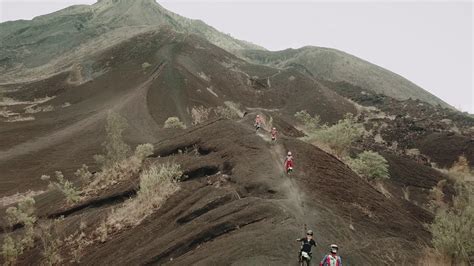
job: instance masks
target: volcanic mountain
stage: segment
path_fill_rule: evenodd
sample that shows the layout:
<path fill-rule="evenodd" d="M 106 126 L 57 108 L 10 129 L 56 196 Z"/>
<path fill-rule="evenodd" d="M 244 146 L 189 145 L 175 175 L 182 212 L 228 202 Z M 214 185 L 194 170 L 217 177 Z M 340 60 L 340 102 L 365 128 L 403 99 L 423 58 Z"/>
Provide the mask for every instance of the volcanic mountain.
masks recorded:
<path fill-rule="evenodd" d="M 315 68 L 301 63 L 299 53 L 272 52 L 221 33 L 200 21 L 189 20 L 166 10 L 152 0 L 102 0 L 91 6 L 75 6 L 28 21 L 0 23 L 0 78 L 1 82 L 0 145 L 0 241 L 25 234 L 28 226 L 6 220 L 7 207 L 17 206 L 19 195 L 34 195 L 36 224 L 54 223 L 55 236 L 64 244 L 56 248 L 63 264 L 106 265 L 164 264 L 177 265 L 207 265 L 222 264 L 245 265 L 296 265 L 299 245 L 295 240 L 309 228 L 313 229 L 318 244 L 313 253 L 317 259 L 325 253 L 329 244 L 338 243 L 344 262 L 355 265 L 403 264 L 412 265 L 418 263 L 420 250 L 431 247 L 431 234 L 425 225 L 433 221 L 433 213 L 428 207 L 431 189 L 448 177 L 430 166 L 432 162 L 448 167 L 463 153 L 472 161 L 473 119 L 456 111 L 429 104 L 441 102 L 428 93 L 403 80 L 401 87 L 391 86 L 401 79 L 380 68 L 370 72 L 405 99 L 395 99 L 385 90 L 378 91 L 372 84 L 374 78 L 352 69 L 352 64 L 338 64 L 336 71 L 326 59 L 315 57 Z M 363 149 L 377 150 L 388 160 L 391 179 L 377 185 L 360 177 L 338 158 L 303 140 L 303 134 L 293 115 L 301 109 L 320 116 L 322 122 L 332 126 L 349 113 L 357 117 L 373 134 L 377 133 L 385 140 L 374 143 L 372 135 L 355 144 L 352 152 Z M 103 143 L 107 138 L 106 121 L 111 112 L 126 118 L 128 126 L 123 133 L 124 141 L 133 147 L 150 142 L 154 147 L 139 169 L 127 178 L 113 182 L 71 203 L 56 189 L 49 189 L 41 176 L 60 171 L 76 187 L 88 186 L 73 173 L 86 164 L 93 175 L 104 171 L 93 157 L 103 152 Z M 177 190 L 141 222 L 130 226 L 107 228 L 104 223 L 108 216 L 140 196 L 140 175 L 150 167 L 169 163 L 179 164 L 183 172 Z M 40 238 L 19 256 L 16 263 L 30 265 L 45 260 L 44 243 Z M 281 132 L 276 143 L 269 142 L 267 127 L 257 134 L 252 124 L 258 113 Z M 284 173 L 283 161 L 288 149 L 294 153 L 295 171 L 289 176 Z M 169 117 L 178 117 L 187 129 L 167 128 L 163 126 Z M 449 147 L 449 154 L 433 148 L 440 143 L 462 143 L 466 145 Z M 203 121 L 197 122 L 195 112 L 201 108 L 214 111 Z M 233 119 L 224 119 L 218 109 L 237 112 Z M 424 153 L 413 156 L 405 154 L 405 150 L 418 148 Z M 351 57 L 358 66 L 375 67 L 364 61 Z M 446 199 L 454 193 L 449 183 L 445 187 Z M 357 80 L 349 79 L 344 73 L 357 76 Z M 417 96 L 418 100 L 405 100 Z"/>

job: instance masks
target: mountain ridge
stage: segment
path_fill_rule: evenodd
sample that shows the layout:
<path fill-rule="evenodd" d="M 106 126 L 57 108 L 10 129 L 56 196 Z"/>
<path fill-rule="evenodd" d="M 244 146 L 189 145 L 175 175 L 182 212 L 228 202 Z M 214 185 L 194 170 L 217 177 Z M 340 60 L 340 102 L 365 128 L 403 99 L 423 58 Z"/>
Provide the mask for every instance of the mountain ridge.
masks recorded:
<path fill-rule="evenodd" d="M 445 108 L 455 109 L 453 107 L 428 91 L 422 88 L 411 81 L 396 73 L 358 57 L 342 51 L 332 48 L 307 45 L 296 49 L 289 48 L 284 50 L 271 52 L 267 51 L 247 50 L 239 51 L 240 56 L 254 63 L 258 63 L 280 68 L 295 64 L 299 64 L 303 66 L 314 76 L 318 78 L 334 82 L 343 81 L 349 82 L 355 85 L 374 92 L 383 94 L 397 99 L 406 100 L 411 98 L 422 100 L 433 105 L 439 105 Z"/>

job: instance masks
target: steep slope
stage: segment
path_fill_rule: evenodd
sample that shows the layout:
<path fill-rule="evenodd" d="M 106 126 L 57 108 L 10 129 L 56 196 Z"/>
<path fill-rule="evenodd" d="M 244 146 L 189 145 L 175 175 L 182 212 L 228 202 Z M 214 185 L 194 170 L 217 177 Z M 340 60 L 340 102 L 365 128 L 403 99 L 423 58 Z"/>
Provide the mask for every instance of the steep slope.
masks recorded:
<path fill-rule="evenodd" d="M 315 257 L 322 257 L 330 243 L 337 242 L 341 247 L 341 254 L 348 264 L 378 264 L 388 261 L 414 264 L 417 259 L 416 253 L 429 241 L 429 234 L 421 223 L 430 221 L 431 217 L 414 205 L 406 206 L 403 200 L 387 198 L 357 176 L 337 159 L 306 143 L 289 138 L 283 138 L 278 145 L 272 145 L 254 133 L 248 120 L 237 122 L 219 120 L 209 122 L 182 132 L 173 132 L 157 143 L 154 155 L 148 159 L 148 164 L 170 161 L 181 164 L 188 178 L 181 183 L 181 190 L 169 199 L 163 207 L 140 225 L 121 232 L 109 235 L 104 242 L 96 241 L 81 250 L 80 263 L 87 265 L 128 265 L 132 264 L 173 265 L 207 265 L 221 263 L 248 265 L 261 264 L 288 265 L 295 261 L 295 254 L 299 244 L 293 241 L 303 233 L 305 227 L 314 228 L 319 245 L 314 251 Z M 63 198 L 53 191 L 37 197 L 38 214 L 42 219 L 66 216 L 57 224 L 65 237 L 79 232 L 80 223 L 86 224 L 85 235 L 91 235 L 106 215 L 128 198 L 134 196 L 135 180 L 126 180 L 110 188 L 90 201 L 77 206 L 65 206 Z M 291 178 L 281 173 L 281 157 L 289 146 L 296 153 L 300 168 Z M 40 249 L 29 250 L 21 259 L 21 264 L 30 264 L 38 260 Z M 70 258 L 70 251 L 78 247 L 65 245 L 61 251 L 65 258 Z M 186 147 L 198 147 L 199 153 L 178 153 Z"/>
<path fill-rule="evenodd" d="M 67 155 L 73 158 L 84 158 L 88 164 L 101 147 L 99 135 L 103 134 L 103 120 L 109 109 L 125 112 L 131 122 L 130 139 L 133 143 L 156 140 L 157 130 L 169 116 L 177 116 L 188 125 L 192 124 L 191 111 L 193 107 L 202 106 L 214 108 L 228 102 L 240 104 L 242 111 L 251 112 L 253 108 L 260 108 L 277 121 L 291 120 L 294 113 L 304 108 L 313 113 L 318 113 L 325 122 L 335 122 L 348 112 L 355 112 L 354 105 L 321 84 L 292 69 L 282 71 L 268 67 L 250 64 L 197 36 L 177 33 L 166 29 L 144 33 L 84 59 L 90 62 L 88 66 L 79 65 L 80 71 L 66 72 L 41 81 L 6 86 L 9 91 L 5 96 L 19 100 L 19 104 L 5 107 L 7 111 L 15 112 L 24 117 L 35 117 L 33 121 L 8 123 L 8 118 L 1 118 L 0 167 L 4 177 L 0 182 L 0 192 L 6 192 L 21 187 L 26 190 L 31 183 L 30 176 L 45 172 L 45 163 L 51 162 L 68 172 L 81 165 L 81 160 L 59 162 L 55 159 L 63 153 L 62 149 L 74 150 Z M 56 97 L 35 107 L 52 105 L 54 112 L 25 113 L 30 101 L 47 96 Z M 145 109 L 136 101 L 144 96 L 149 107 Z M 142 113 L 149 113 L 154 120 L 136 119 Z M 82 82 L 73 82 L 84 77 L 89 73 L 96 74 Z M 70 143 L 70 139 L 78 135 L 85 140 Z M 34 162 L 25 168 L 25 162 Z M 70 107 L 60 107 L 69 102 Z M 147 68 L 142 67 L 144 63 L 150 64 Z M 48 155 L 39 156 L 35 153 L 44 153 Z M 154 77 L 161 73 L 160 80 Z M 17 184 L 8 182 L 15 179 Z M 41 182 L 35 178 L 34 182 Z"/>
<path fill-rule="evenodd" d="M 48 75 L 62 69 L 71 67 L 74 62 L 82 62 L 84 54 L 99 51 L 151 28 L 162 27 L 166 26 L 178 32 L 198 34 L 213 43 L 229 51 L 241 49 L 262 49 L 262 48 L 244 41 L 237 40 L 226 34 L 220 32 L 201 21 L 184 18 L 163 8 L 153 0 L 136 0 L 132 1 L 120 0 L 102 0 L 92 5 L 73 6 L 51 14 L 38 17 L 30 21 L 19 21 L 7 22 L 0 24 L 0 83 L 16 81 L 20 78 L 32 79 L 40 74 Z"/>
<path fill-rule="evenodd" d="M 281 68 L 292 66 L 300 66 L 309 74 L 317 78 L 332 81 L 346 81 L 363 88 L 374 92 L 383 94 L 398 99 L 419 99 L 430 104 L 435 105 L 440 104 L 442 107 L 453 108 L 440 99 L 406 79 L 396 74 L 378 66 L 344 52 L 333 49 L 309 46 L 298 49 L 289 49 L 277 52 L 261 51 L 256 50 L 240 51 L 239 54 L 253 62 Z"/>
<path fill-rule="evenodd" d="M 181 190 L 170 198 L 159 210 L 139 225 L 108 236 L 105 242 L 96 241 L 81 250 L 81 263 L 89 265 L 120 264 L 187 265 L 195 263 L 203 265 L 222 263 L 246 265 L 264 264 L 283 265 L 294 263 L 298 246 L 294 239 L 301 236 L 305 226 L 315 230 L 319 245 L 314 252 L 316 258 L 322 256 L 331 242 L 338 242 L 346 262 L 353 264 L 378 264 L 388 261 L 415 264 L 419 250 L 428 245 L 430 234 L 422 225 L 431 221 L 432 215 L 401 198 L 388 198 L 356 175 L 339 160 L 315 147 L 291 137 L 282 137 L 277 145 L 272 145 L 253 130 L 252 125 L 255 110 L 272 117 L 283 133 L 296 131 L 289 123 L 294 112 L 303 108 L 320 115 L 324 121 L 334 122 L 348 112 L 356 112 L 352 104 L 322 84 L 292 68 L 283 70 L 250 64 L 197 36 L 178 33 L 168 29 L 143 33 L 86 58 L 91 64 L 79 71 L 67 71 L 41 81 L 8 85 L 7 97 L 21 99 L 20 103 L 7 107 L 10 111 L 34 116 L 36 120 L 19 122 L 0 121 L 0 196 L 31 190 L 46 189 L 39 176 L 61 169 L 68 178 L 84 163 L 98 170 L 91 156 L 100 152 L 104 134 L 104 120 L 109 109 L 118 112 L 129 120 L 130 126 L 124 138 L 133 145 L 146 142 L 154 143 L 156 149 L 145 165 L 171 161 L 181 164 L 187 177 L 181 184 Z M 80 231 L 81 222 L 86 224 L 85 234 L 91 236 L 109 212 L 136 194 L 136 176 L 106 189 L 95 197 L 75 205 L 67 205 L 58 191 L 50 191 L 36 197 L 38 212 L 41 222 L 64 215 L 65 219 L 56 225 L 64 238 Z M 252 113 L 237 121 L 212 120 L 184 131 L 166 130 L 161 127 L 167 116 L 177 116 L 191 126 L 190 109 L 195 106 L 215 107 L 223 105 L 225 101 L 239 102 L 241 110 Z M 35 107 L 53 105 L 54 111 L 25 114 L 26 102 L 47 95 L 56 97 Z M 282 173 L 282 159 L 289 148 L 294 152 L 298 168 L 290 178 Z M 35 264 L 41 256 L 40 245 L 21 256 L 20 264 Z M 60 251 L 68 263 L 76 246 L 64 245 Z M 101 74 L 83 82 L 77 82 L 87 71 Z M 22 228 L 14 227 L 15 234 L 21 232 Z M 2 220 L 0 227 L 10 229 Z M 190 148 L 197 152 L 180 152 Z M 5 237 L 5 231 L 1 231 L 0 240 Z"/>

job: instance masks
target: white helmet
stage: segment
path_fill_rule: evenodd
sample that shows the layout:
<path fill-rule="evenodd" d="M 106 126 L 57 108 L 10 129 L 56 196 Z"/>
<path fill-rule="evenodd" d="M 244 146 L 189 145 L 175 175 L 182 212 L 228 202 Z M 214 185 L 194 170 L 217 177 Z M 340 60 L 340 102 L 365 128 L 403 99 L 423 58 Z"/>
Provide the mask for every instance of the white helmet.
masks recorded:
<path fill-rule="evenodd" d="M 259 118 L 260 117 L 257 113 L 256 117 Z"/>
<path fill-rule="evenodd" d="M 276 130 L 276 128 L 274 127 L 271 129 Z"/>
<path fill-rule="evenodd" d="M 292 155 L 291 151 L 288 151 L 288 156 L 291 156 Z"/>
<path fill-rule="evenodd" d="M 338 250 L 338 246 L 334 244 L 333 243 L 330 247 L 331 249 L 331 253 L 336 254 Z"/>

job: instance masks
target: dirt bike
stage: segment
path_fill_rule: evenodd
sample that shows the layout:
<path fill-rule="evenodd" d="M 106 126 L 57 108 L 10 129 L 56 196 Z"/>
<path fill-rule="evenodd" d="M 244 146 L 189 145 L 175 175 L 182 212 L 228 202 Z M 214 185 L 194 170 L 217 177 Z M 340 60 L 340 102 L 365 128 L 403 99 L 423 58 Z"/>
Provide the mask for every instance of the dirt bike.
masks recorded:
<path fill-rule="evenodd" d="M 257 123 L 254 125 L 256 129 L 256 132 L 259 132 L 257 131 L 261 128 L 261 124 L 259 123 Z"/>
<path fill-rule="evenodd" d="M 301 251 L 300 254 L 299 261 L 299 265 L 302 266 L 310 266 L 311 258 L 311 254 L 303 251 Z"/>
<path fill-rule="evenodd" d="M 288 176 L 289 175 L 293 172 L 293 167 L 288 167 L 286 171 Z"/>
<path fill-rule="evenodd" d="M 273 136 L 272 134 L 271 138 L 271 142 L 272 144 L 276 143 L 276 136 Z"/>

